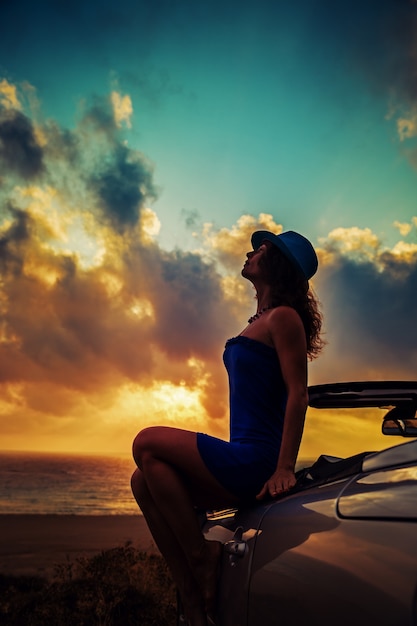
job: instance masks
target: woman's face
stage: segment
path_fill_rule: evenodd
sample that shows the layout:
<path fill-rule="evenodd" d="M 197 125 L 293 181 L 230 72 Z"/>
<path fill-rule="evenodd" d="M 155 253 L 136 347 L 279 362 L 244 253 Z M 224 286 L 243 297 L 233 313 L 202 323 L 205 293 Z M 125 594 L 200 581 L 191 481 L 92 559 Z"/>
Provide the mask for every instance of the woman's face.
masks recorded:
<path fill-rule="evenodd" d="M 264 241 L 258 249 L 251 251 L 247 253 L 247 259 L 243 267 L 241 272 L 242 276 L 250 280 L 256 278 L 260 278 L 265 277 L 265 258 L 267 254 L 268 248 L 274 244 L 268 241 Z"/>

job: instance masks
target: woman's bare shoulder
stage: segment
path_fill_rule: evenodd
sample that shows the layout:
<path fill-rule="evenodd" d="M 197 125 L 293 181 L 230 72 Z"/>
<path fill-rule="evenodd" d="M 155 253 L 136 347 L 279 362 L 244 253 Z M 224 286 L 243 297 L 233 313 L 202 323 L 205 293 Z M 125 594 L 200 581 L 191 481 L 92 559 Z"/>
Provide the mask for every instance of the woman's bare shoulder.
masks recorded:
<path fill-rule="evenodd" d="M 268 318 L 267 322 L 270 330 L 275 330 L 279 328 L 286 330 L 290 328 L 302 328 L 303 326 L 301 319 L 298 313 L 295 309 L 291 307 L 286 305 L 282 305 L 272 309 Z"/>
<path fill-rule="evenodd" d="M 299 320 L 300 318 L 299 314 L 293 307 L 286 305 L 281 305 L 272 309 L 271 309 L 269 317 L 271 321 Z"/>
<path fill-rule="evenodd" d="M 267 323 L 268 333 L 275 348 L 280 353 L 290 347 L 292 351 L 297 345 L 304 354 L 306 348 L 306 338 L 303 323 L 297 311 L 293 308 L 289 306 L 278 307 L 272 311 Z"/>

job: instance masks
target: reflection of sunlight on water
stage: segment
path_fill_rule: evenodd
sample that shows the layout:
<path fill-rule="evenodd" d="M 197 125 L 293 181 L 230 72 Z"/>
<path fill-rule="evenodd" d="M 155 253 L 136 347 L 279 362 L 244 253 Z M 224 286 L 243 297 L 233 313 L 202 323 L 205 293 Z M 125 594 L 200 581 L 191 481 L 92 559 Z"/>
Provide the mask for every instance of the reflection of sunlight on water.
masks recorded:
<path fill-rule="evenodd" d="M 3 452 L 0 455 L 0 509 L 2 514 L 27 514 L 124 515 L 131 515 L 140 513 L 131 493 L 130 486 L 130 477 L 134 468 L 134 463 L 130 458 L 126 458 L 55 454 Z"/>

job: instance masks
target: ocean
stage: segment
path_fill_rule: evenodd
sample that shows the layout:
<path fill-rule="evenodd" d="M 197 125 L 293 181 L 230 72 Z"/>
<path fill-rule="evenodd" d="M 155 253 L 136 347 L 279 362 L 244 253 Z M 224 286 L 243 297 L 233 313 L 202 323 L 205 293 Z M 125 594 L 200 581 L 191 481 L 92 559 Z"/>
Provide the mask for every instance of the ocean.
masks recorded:
<path fill-rule="evenodd" d="M 92 456 L 69 454 L 0 451 L 0 514 L 45 514 L 68 515 L 129 515 L 141 513 L 133 498 L 130 488 L 130 478 L 135 468 L 134 462 L 130 457 Z M 313 462 L 300 462 L 298 467 L 308 467 Z"/>
<path fill-rule="evenodd" d="M 12 452 L 0 452 L 0 514 L 43 514 L 72 515 L 127 515 L 140 513 L 130 490 L 130 477 L 135 467 L 133 459 L 126 457 L 92 456 L 46 453 Z"/>

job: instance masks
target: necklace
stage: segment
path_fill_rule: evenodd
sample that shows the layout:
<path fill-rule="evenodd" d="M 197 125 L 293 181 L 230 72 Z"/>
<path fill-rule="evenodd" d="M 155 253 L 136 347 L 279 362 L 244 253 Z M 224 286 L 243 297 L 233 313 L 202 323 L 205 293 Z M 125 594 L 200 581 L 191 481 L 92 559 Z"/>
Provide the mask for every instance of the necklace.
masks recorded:
<path fill-rule="evenodd" d="M 248 323 L 251 324 L 255 321 L 265 312 L 273 308 L 272 306 L 269 306 L 265 307 L 255 314 L 248 319 Z"/>

